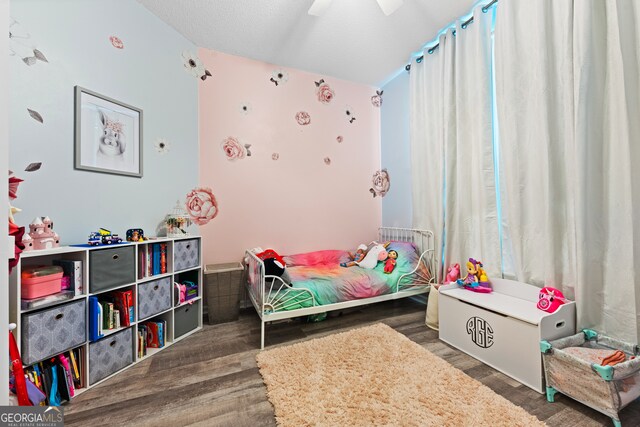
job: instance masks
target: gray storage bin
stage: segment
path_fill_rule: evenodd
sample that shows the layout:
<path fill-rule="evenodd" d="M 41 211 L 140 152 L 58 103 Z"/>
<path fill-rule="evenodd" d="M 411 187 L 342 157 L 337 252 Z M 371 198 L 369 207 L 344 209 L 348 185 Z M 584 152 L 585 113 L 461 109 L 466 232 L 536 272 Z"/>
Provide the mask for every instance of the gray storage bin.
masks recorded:
<path fill-rule="evenodd" d="M 89 344 L 89 378 L 90 384 L 94 384 L 112 374 L 133 363 L 133 355 L 132 334 L 133 329 L 131 327 L 127 329 L 106 337 L 98 341 Z"/>
<path fill-rule="evenodd" d="M 171 277 L 166 277 L 164 278 L 143 283 L 138 285 L 138 317 L 140 321 L 163 311 L 167 310 L 172 307 Z"/>
<path fill-rule="evenodd" d="M 90 292 L 94 293 L 99 292 L 120 286 L 136 282 L 135 267 L 135 249 L 133 245 L 124 245 L 106 249 L 91 250 L 89 254 L 89 266 L 90 270 L 89 279 L 89 286 Z"/>
<path fill-rule="evenodd" d="M 200 301 L 199 300 L 191 304 L 184 305 L 175 309 L 174 314 L 174 335 L 176 339 L 185 334 L 195 329 L 199 326 Z"/>
<path fill-rule="evenodd" d="M 199 244 L 199 239 L 194 239 L 178 240 L 174 241 L 174 271 L 178 272 L 184 270 L 197 267 L 200 263 Z"/>
<path fill-rule="evenodd" d="M 21 319 L 22 331 L 21 342 L 23 363 L 29 365 L 83 344 L 86 340 L 86 299 L 81 299 L 76 301 L 60 305 L 41 311 L 23 314 Z"/>
<path fill-rule="evenodd" d="M 209 324 L 223 323 L 237 320 L 239 316 L 240 289 L 242 284 L 243 268 L 242 264 L 238 262 L 212 265 L 207 265 L 205 272 L 206 292 L 205 290 Z"/>

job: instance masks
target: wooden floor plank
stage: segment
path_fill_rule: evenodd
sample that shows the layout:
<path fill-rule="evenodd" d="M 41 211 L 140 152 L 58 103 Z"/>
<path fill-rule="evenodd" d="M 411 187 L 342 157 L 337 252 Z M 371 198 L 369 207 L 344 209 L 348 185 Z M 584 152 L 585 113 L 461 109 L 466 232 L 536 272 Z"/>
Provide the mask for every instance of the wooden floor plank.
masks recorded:
<path fill-rule="evenodd" d="M 275 426 L 273 411 L 255 361 L 260 341 L 260 322 L 256 313 L 250 310 L 243 310 L 238 321 L 212 326 L 207 325 L 200 331 L 79 396 L 65 407 L 65 425 L 70 426 L 132 425 L 144 426 Z M 439 340 L 438 333 L 424 326 L 425 305 L 407 299 L 354 308 L 343 314 L 335 313 L 322 322 L 285 321 L 267 327 L 267 344 L 274 346 L 288 344 L 382 322 L 390 326 L 523 408 L 551 426 L 591 426 L 612 425 L 609 418 L 564 396 L 557 395 L 556 403 L 547 403 L 545 397 L 522 385 L 516 381 Z M 640 425 L 640 402 L 635 402 L 620 415 L 623 425 Z"/>

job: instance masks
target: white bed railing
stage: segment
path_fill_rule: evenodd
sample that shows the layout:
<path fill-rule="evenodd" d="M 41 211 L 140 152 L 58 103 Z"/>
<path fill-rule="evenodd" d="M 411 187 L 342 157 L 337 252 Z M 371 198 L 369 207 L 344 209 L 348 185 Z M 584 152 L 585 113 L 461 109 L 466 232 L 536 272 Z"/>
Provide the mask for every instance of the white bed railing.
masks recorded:
<path fill-rule="evenodd" d="M 293 287 L 277 276 L 265 275 L 265 267 L 263 261 L 255 255 L 253 251 L 247 250 L 244 257 L 248 294 L 250 299 L 261 319 L 261 348 L 264 348 L 265 323 L 269 321 L 303 316 L 392 299 L 396 299 L 428 292 L 431 284 L 435 282 L 434 270 L 436 265 L 434 251 L 434 234 L 430 231 L 405 228 L 397 228 L 383 227 L 379 229 L 378 238 L 379 242 L 394 241 L 414 243 L 420 254 L 419 260 L 414 269 L 410 272 L 404 274 L 399 277 L 391 293 L 375 297 L 324 305 L 318 305 L 312 292 L 305 288 L 299 288 Z"/>

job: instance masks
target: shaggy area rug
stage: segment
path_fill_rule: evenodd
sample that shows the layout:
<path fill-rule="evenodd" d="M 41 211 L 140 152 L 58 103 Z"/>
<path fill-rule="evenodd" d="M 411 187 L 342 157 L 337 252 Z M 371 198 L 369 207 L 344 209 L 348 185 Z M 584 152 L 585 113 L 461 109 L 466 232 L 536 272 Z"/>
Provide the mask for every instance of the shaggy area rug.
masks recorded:
<path fill-rule="evenodd" d="M 386 325 L 375 325 L 283 347 L 263 351 L 257 355 L 257 362 L 267 388 L 268 398 L 274 407 L 277 423 L 282 426 L 324 425 L 331 426 L 544 426 L 544 423 L 409 339 Z"/>

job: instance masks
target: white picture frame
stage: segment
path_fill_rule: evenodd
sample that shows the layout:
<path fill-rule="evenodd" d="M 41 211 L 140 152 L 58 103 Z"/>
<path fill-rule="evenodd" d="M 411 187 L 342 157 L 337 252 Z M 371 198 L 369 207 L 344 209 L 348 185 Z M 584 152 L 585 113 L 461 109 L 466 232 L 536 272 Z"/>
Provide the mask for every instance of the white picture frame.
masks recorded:
<path fill-rule="evenodd" d="M 143 110 L 81 87 L 76 85 L 75 90 L 75 169 L 80 170 L 122 175 L 141 178 L 143 174 L 142 126 Z"/>

